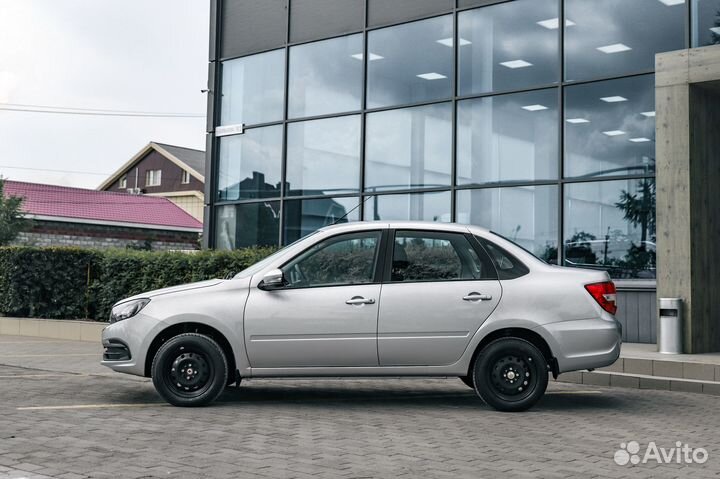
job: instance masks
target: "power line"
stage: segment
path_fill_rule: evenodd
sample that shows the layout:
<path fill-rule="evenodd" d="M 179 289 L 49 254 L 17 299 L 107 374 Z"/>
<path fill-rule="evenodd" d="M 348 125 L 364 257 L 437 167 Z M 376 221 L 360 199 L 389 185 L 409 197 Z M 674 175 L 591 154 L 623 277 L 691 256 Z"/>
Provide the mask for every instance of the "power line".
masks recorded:
<path fill-rule="evenodd" d="M 206 118 L 205 114 L 165 112 L 131 111 L 129 110 L 109 110 L 93 109 L 74 107 L 61 107 L 45 105 L 11 104 L 13 103 L 0 103 L 0 110 L 22 112 L 61 114 L 96 116 L 142 117 L 175 118 Z"/>
<path fill-rule="evenodd" d="M 70 170 L 51 169 L 41 168 L 23 167 L 4 165 L 0 165 L 0 168 L 14 169 L 34 171 L 52 172 L 61 173 L 81 174 L 86 175 L 109 176 L 113 173 L 104 173 L 84 171 Z"/>

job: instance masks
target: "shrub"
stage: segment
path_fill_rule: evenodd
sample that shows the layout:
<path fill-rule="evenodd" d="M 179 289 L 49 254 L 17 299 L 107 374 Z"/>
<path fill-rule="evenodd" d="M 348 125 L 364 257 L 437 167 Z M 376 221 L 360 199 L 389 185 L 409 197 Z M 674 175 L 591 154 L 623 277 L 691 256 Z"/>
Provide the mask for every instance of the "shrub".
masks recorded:
<path fill-rule="evenodd" d="M 0 312 L 7 315 L 24 317 L 65 318 L 76 318 L 87 317 L 91 300 L 88 287 L 93 268 L 99 257 L 98 252 L 74 248 L 47 248 L 5 247 L 0 249 Z"/>
<path fill-rule="evenodd" d="M 178 252 L 157 252 L 122 250 L 90 250 L 75 248 L 0 247 L 0 313 L 12 316 L 63 319 L 85 318 L 106 320 L 113 304 L 119 300 L 142 292 L 191 282 L 224 277 L 242 270 L 273 252 L 272 248 L 251 248 L 227 252 L 205 251 L 191 254 Z"/>

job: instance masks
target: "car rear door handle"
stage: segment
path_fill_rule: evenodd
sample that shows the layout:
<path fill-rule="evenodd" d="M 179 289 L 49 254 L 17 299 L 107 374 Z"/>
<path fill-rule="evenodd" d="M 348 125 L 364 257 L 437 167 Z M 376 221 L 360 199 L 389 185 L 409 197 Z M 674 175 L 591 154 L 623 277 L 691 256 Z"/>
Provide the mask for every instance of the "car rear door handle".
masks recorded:
<path fill-rule="evenodd" d="M 371 298 L 367 299 L 360 296 L 356 296 L 346 301 L 346 304 L 350 305 L 375 304 L 375 300 Z"/>
<path fill-rule="evenodd" d="M 475 292 L 473 292 L 463 297 L 463 300 L 468 301 L 484 301 L 491 300 L 492 296 L 488 294 L 483 294 Z"/>

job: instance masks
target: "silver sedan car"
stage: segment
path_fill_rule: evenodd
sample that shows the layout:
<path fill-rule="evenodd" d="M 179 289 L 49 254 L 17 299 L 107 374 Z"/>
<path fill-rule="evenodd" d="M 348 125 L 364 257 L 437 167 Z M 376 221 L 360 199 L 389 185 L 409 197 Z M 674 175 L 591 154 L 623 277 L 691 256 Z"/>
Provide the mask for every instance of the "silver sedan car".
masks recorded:
<path fill-rule="evenodd" d="M 347 376 L 456 376 L 470 387 L 489 405 L 501 411 L 522 411 L 534 405 L 544 394 L 550 374 L 609 366 L 620 356 L 621 326 L 615 318 L 615 287 L 606 272 L 548 265 L 515 243 L 487 230 L 473 226 L 417 222 L 362 222 L 326 227 L 281 250 L 227 280 L 212 280 L 144 293 L 118 302 L 102 335 L 105 351 L 102 364 L 116 371 L 152 378 L 159 395 L 176 406 L 200 406 L 214 401 L 228 385 L 249 378 Z"/>

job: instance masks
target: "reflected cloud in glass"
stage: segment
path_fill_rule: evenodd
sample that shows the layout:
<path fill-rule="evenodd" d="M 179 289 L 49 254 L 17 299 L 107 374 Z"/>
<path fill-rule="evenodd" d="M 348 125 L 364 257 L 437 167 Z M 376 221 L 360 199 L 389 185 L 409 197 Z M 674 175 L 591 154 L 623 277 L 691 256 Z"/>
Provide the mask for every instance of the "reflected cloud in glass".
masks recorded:
<path fill-rule="evenodd" d="M 406 104 L 452 97 L 453 75 L 453 20 L 451 15 L 443 16 L 372 31 L 368 35 L 368 52 L 367 107 L 372 108 Z"/>
<path fill-rule="evenodd" d="M 373 196 L 365 202 L 365 212 L 364 221 L 383 220 L 392 220 L 401 221 L 405 220 L 420 221 L 451 222 L 451 192 L 436 192 L 405 194 L 397 194 Z"/>
<path fill-rule="evenodd" d="M 280 196 L 283 134 L 283 125 L 274 125 L 267 127 L 248 129 L 241 135 L 227 136 L 219 139 L 218 199 L 222 201 Z"/>
<path fill-rule="evenodd" d="M 458 223 L 469 224 L 485 227 L 518 243 L 541 258 L 552 263 L 557 263 L 558 223 L 558 186 L 525 186 L 521 187 L 457 190 L 456 212 Z"/>
<path fill-rule="evenodd" d="M 284 113 L 284 86 L 285 50 L 282 49 L 228 61 L 222 63 L 222 76 L 221 125 L 243 124 L 248 125 L 282 121 Z"/>
<path fill-rule="evenodd" d="M 575 24 L 565 27 L 565 80 L 570 81 L 616 76 L 654 69 L 655 53 L 677 50 L 685 47 L 685 22 L 686 2 L 665 2 L 657 0 L 565 0 L 565 17 Z"/>
<path fill-rule="evenodd" d="M 518 0 L 459 13 L 458 21 L 460 42 L 459 53 L 459 94 L 463 95 L 526 88 L 538 85 L 546 85 L 559 82 L 559 63 L 560 59 L 559 40 L 558 0 Z"/>
<path fill-rule="evenodd" d="M 297 118 L 360 110 L 363 84 L 363 62 L 362 58 L 363 46 L 362 33 L 290 47 L 289 84 L 289 95 L 288 114 L 290 118 Z"/>
<path fill-rule="evenodd" d="M 354 115 L 335 118 L 298 122 L 288 124 L 287 143 L 287 189 L 289 195 L 311 195 L 358 192 L 360 187 L 360 115 Z"/>
<path fill-rule="evenodd" d="M 451 181 L 452 135 L 452 110 L 450 102 L 424 106 L 370 113 L 366 116 L 366 142 L 365 146 L 366 162 L 365 176 L 366 184 L 366 191 L 375 191 L 414 188 L 449 186 Z"/>
<path fill-rule="evenodd" d="M 555 179 L 558 175 L 558 94 L 558 88 L 460 101 L 458 105 L 457 122 L 457 183 L 461 185 L 530 180 Z"/>
<path fill-rule="evenodd" d="M 655 100 L 654 75 L 642 76 L 567 87 L 565 91 L 565 177 L 645 174 L 655 172 Z"/>

